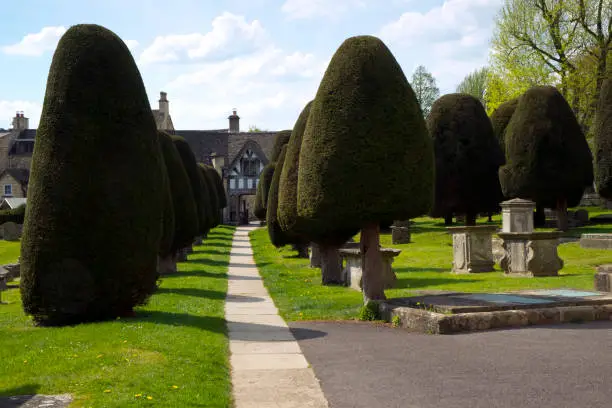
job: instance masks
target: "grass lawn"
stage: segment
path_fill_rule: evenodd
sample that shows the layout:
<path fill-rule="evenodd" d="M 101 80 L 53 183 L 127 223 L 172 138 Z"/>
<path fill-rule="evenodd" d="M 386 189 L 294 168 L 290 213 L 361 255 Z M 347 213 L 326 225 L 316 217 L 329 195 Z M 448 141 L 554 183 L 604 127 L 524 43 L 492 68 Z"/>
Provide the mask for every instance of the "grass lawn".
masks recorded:
<path fill-rule="evenodd" d="M 3 300 L 11 303 L 0 305 L 0 396 L 38 393 L 47 394 L 72 393 L 76 399 L 70 407 L 137 407 L 142 406 L 173 407 L 229 407 L 231 396 L 227 337 L 224 316 L 224 300 L 227 288 L 227 268 L 234 228 L 225 226 L 213 230 L 202 246 L 195 247 L 188 262 L 179 264 L 180 273 L 163 278 L 160 288 L 145 307 L 138 308 L 136 317 L 106 322 L 59 328 L 39 328 L 23 313 L 17 287 L 3 293 Z M 18 245 L 1 242 L 0 257 L 3 263 L 14 261 L 18 255 Z"/>
<path fill-rule="evenodd" d="M 560 288 L 593 289 L 594 267 L 604 263 L 612 263 L 612 251 L 587 249 L 582 249 L 577 242 L 561 244 L 558 252 L 565 265 L 558 277 L 528 278 L 512 278 L 504 276 L 497 264 L 495 272 L 465 275 L 457 275 L 450 273 L 452 261 L 452 239 L 439 219 L 417 218 L 412 229 L 412 244 L 391 245 L 391 234 L 381 234 L 381 246 L 401 249 L 402 253 L 396 259 L 393 265 L 398 279 L 396 288 L 385 291 L 388 298 L 411 296 L 421 290 L 439 290 L 465 292 L 510 291 L 537 288 Z M 295 258 L 296 253 L 288 246 L 278 250 L 271 245 L 265 227 L 251 232 L 254 256 L 265 283 L 282 315 L 287 320 L 319 320 L 352 319 L 356 317 L 362 304 L 362 297 L 360 292 L 344 287 L 321 286 L 320 269 L 308 268 L 308 260 Z M 593 232 L 612 232 L 612 225 L 590 225 L 572 230 L 566 236 L 578 236 L 582 233 Z M 496 216 L 493 221 L 501 225 L 500 217 Z"/>

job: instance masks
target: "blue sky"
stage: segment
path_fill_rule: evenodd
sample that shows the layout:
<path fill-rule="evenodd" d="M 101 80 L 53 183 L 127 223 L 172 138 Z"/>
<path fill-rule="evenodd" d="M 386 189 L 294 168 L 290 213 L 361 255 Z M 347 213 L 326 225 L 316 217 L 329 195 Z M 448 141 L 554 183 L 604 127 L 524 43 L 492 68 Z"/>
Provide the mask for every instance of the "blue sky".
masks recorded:
<path fill-rule="evenodd" d="M 434 74 L 442 94 L 451 92 L 467 73 L 486 65 L 494 18 L 501 5 L 501 0 L 308 0 L 53 0 L 22 0 L 3 3 L 3 22 L 0 27 L 0 128 L 8 128 L 16 110 L 24 110 L 32 128 L 38 125 L 50 62 L 57 42 L 67 27 L 81 23 L 96 23 L 113 30 L 128 44 L 140 69 L 152 107 L 156 109 L 160 91 L 167 91 L 174 124 L 177 129 L 214 129 L 227 127 L 227 116 L 237 107 L 242 131 L 252 125 L 271 130 L 291 128 L 303 106 L 313 98 L 329 60 L 343 40 L 354 35 L 366 34 L 379 36 L 392 51 L 409 79 L 417 65 L 423 65 Z"/>

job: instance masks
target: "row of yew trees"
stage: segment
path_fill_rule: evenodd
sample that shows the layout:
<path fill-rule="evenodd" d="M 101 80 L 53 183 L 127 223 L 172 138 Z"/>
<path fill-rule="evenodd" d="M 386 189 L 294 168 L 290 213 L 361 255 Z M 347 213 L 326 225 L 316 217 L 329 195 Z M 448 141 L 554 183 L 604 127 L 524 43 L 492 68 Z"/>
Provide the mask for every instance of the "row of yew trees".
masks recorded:
<path fill-rule="evenodd" d="M 592 186 L 595 172 L 597 190 L 602 197 L 612 198 L 612 78 L 605 81 L 601 92 L 596 123 L 596 149 L 595 162 L 580 126 L 568 103 L 556 88 L 548 86 L 533 87 L 519 97 L 503 104 L 489 118 L 481 102 L 472 96 L 460 93 L 444 95 L 434 103 L 425 119 L 412 89 L 391 51 L 378 39 L 369 35 L 348 38 L 334 54 L 313 100 L 305 106 L 292 130 L 278 133 L 270 163 L 261 173 L 256 202 L 256 216 L 266 221 L 271 241 L 277 247 L 291 244 L 302 253 L 310 242 L 319 245 L 322 255 L 322 280 L 324 284 L 340 283 L 342 278 L 337 259 L 337 249 L 359 231 L 363 270 L 362 287 L 365 301 L 384 299 L 379 238 L 379 226 L 427 214 L 452 220 L 452 215 L 464 215 L 467 225 L 475 225 L 477 214 L 498 212 L 500 201 L 519 197 L 537 202 L 536 224 L 542 224 L 543 208 L 556 208 L 559 229 L 567 230 L 567 208 L 578 204 L 586 187 Z"/>
<path fill-rule="evenodd" d="M 160 274 L 175 272 L 177 258 L 221 222 L 221 211 L 227 202 L 220 175 L 211 167 L 198 163 L 188 144 L 183 138 L 158 131 L 139 70 L 126 44 L 111 31 L 96 25 L 76 25 L 67 30 L 59 42 L 50 67 L 43 107 L 33 153 L 28 196 L 21 246 L 21 291 L 24 310 L 40 325 L 66 325 L 133 315 L 134 306 L 144 304 L 156 290 Z"/>

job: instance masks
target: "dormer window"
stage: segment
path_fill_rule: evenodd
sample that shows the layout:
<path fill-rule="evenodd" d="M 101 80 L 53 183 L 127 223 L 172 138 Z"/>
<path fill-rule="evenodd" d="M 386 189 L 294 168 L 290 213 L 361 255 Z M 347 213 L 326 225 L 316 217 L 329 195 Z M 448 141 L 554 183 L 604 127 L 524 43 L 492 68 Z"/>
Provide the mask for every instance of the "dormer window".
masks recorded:
<path fill-rule="evenodd" d="M 240 161 L 240 166 L 241 174 L 246 177 L 254 177 L 258 176 L 260 167 L 260 161 L 251 149 L 247 149 L 244 153 Z"/>

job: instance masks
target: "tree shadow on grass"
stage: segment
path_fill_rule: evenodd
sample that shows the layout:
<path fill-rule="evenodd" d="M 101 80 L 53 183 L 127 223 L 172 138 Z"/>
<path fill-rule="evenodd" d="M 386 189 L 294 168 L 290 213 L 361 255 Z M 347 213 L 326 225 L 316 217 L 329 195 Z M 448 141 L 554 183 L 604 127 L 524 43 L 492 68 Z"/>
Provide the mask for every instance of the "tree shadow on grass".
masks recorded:
<path fill-rule="evenodd" d="M 474 283 L 474 280 L 464 279 L 438 278 L 398 278 L 396 285 L 393 289 L 412 289 L 425 287 L 432 286 L 437 286 L 450 285 L 464 283 Z"/>
<path fill-rule="evenodd" d="M 199 277 L 208 278 L 225 278 L 225 275 L 221 273 L 212 273 L 204 271 L 178 271 L 180 272 L 169 274 L 165 274 L 160 276 L 161 280 L 176 278 L 191 277 L 195 276 Z"/>
<path fill-rule="evenodd" d="M 225 334 L 225 320 L 219 317 L 203 316 L 198 316 L 185 313 L 178 313 L 159 311 L 139 310 L 134 318 L 121 319 L 126 323 L 141 322 L 149 322 L 157 324 L 162 324 L 172 326 L 183 326 L 192 327 L 212 332 Z"/>
<path fill-rule="evenodd" d="M 0 388 L 0 396 L 8 397 L 13 396 L 31 396 L 35 395 L 40 387 L 40 384 L 26 384 L 11 388 Z M 0 407 L 5 408 L 3 407 L 10 408 L 21 406 L 19 405 L 11 405 L 11 401 L 7 398 L 0 397 Z"/>
<path fill-rule="evenodd" d="M 196 254 L 208 254 L 221 255 L 225 255 L 229 253 L 229 251 L 225 250 L 221 250 L 215 249 L 211 247 L 206 247 L 202 250 L 194 250 L 193 253 Z"/>
<path fill-rule="evenodd" d="M 198 264 L 210 266 L 229 266 L 228 261 L 215 260 L 211 259 L 190 259 L 185 263 L 194 264 Z"/>
<path fill-rule="evenodd" d="M 425 272 L 448 273 L 452 272 L 451 271 L 451 267 L 449 266 L 448 268 L 430 267 L 423 268 L 413 267 L 394 267 L 393 270 L 397 273 L 405 273 L 416 272 L 420 273 Z"/>
<path fill-rule="evenodd" d="M 225 299 L 225 293 L 222 292 L 203 289 L 193 288 L 166 288 L 160 287 L 155 293 L 162 294 L 175 294 L 188 296 L 199 297 L 209 299 L 215 299 L 219 300 L 221 299 Z"/>

